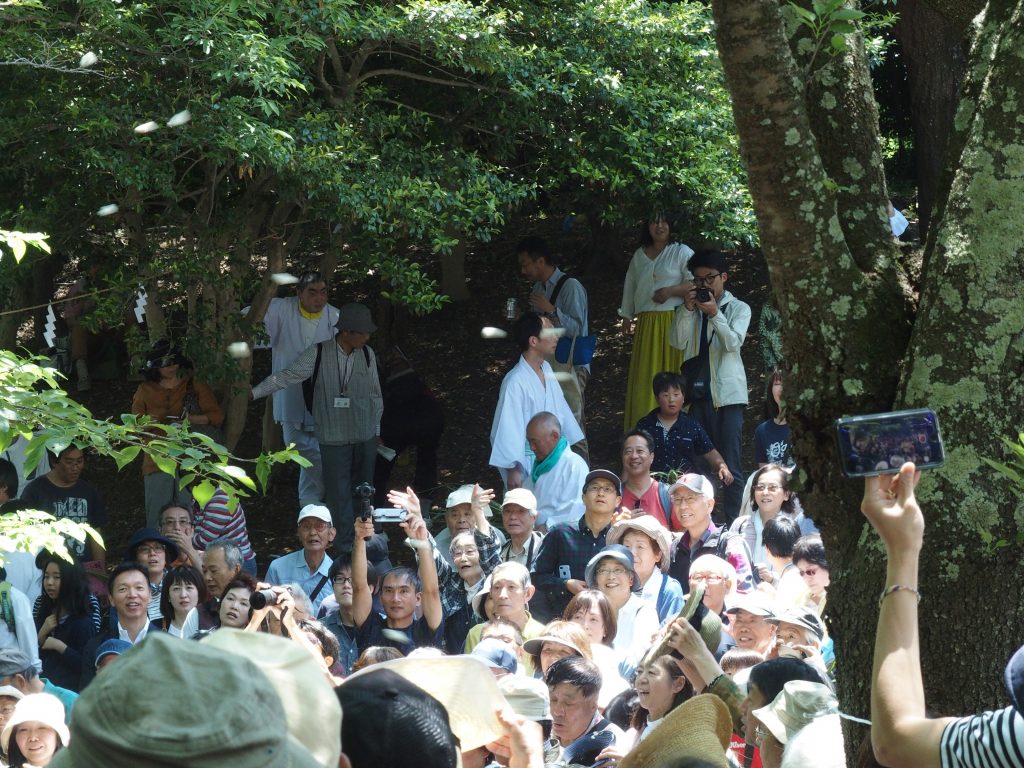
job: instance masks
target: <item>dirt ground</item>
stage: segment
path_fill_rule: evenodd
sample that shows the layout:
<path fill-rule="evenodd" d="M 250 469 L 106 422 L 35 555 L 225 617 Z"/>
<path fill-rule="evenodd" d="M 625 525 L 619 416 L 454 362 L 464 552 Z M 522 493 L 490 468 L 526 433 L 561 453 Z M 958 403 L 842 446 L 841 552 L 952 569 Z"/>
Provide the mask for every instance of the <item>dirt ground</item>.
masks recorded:
<path fill-rule="evenodd" d="M 631 340 L 618 332 L 617 315 L 626 263 L 635 244 L 622 257 L 620 264 L 585 273 L 588 252 L 587 231 L 564 232 L 559 221 L 530 220 L 510 231 L 503 239 L 471 248 L 465 261 L 470 300 L 449 304 L 432 315 L 407 320 L 408 331 L 400 347 L 446 408 L 446 425 L 439 456 L 442 488 L 433 493 L 434 504 L 442 503 L 449 489 L 473 480 L 500 491 L 499 475 L 487 465 L 490 425 L 501 379 L 518 357 L 511 339 L 487 340 L 480 335 L 483 326 L 509 327 L 504 318 L 505 299 L 515 297 L 524 303 L 530 287 L 519 275 L 513 248 L 522 235 L 536 233 L 547 237 L 553 249 L 563 254 L 563 270 L 582 279 L 589 295 L 591 330 L 599 339 L 586 394 L 587 426 L 592 466 L 620 471 L 619 451 L 622 411 Z M 297 468 L 287 467 L 276 472 L 268 494 L 244 500 L 251 537 L 263 571 L 272 557 L 294 549 Z M 119 473 L 111 460 L 93 458 L 84 476 L 100 488 L 110 512 L 111 524 L 103 531 L 114 563 L 133 530 L 143 524 L 143 493 L 139 461 Z M 744 350 L 751 399 L 744 425 L 749 447 L 754 427 L 762 420 L 764 382 L 756 334 L 759 311 L 768 294 L 767 271 L 761 254 L 735 255 L 728 289 L 752 306 L 753 318 Z M 96 383 L 92 390 L 77 395 L 72 384 L 70 390 L 100 419 L 128 411 L 136 384 L 122 380 Z M 236 452 L 250 458 L 258 453 L 263 402 L 251 404 L 245 432 Z M 355 299 L 374 305 L 379 301 L 374 285 L 333 285 L 330 300 L 336 305 Z M 269 372 L 269 351 L 256 351 L 254 382 Z M 391 477 L 396 488 L 412 478 L 412 465 L 399 463 Z"/>

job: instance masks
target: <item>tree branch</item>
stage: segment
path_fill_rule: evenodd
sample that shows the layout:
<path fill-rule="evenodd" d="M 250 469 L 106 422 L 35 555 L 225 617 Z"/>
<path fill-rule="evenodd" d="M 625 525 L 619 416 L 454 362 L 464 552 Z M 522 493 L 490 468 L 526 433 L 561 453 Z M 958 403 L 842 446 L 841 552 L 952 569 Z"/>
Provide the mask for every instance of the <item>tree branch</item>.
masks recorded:
<path fill-rule="evenodd" d="M 487 92 L 490 88 L 474 83 L 448 80 L 392 68 L 384 68 L 371 71 L 357 78 L 353 83 L 353 88 L 373 77 L 389 76 L 402 77 L 449 87 L 468 88 Z"/>
<path fill-rule="evenodd" d="M 113 79 L 112 77 L 99 71 L 77 67 L 63 67 L 48 61 L 42 62 L 20 57 L 12 60 L 0 61 L 0 66 L 23 66 L 32 68 L 69 74 L 93 75 L 105 79 Z"/>

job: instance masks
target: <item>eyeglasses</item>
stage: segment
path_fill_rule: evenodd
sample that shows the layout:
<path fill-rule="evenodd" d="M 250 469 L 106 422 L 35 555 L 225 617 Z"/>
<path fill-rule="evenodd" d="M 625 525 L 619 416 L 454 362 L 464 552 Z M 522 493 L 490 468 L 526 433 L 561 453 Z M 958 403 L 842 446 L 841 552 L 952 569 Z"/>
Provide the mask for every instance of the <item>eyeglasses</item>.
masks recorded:
<path fill-rule="evenodd" d="M 7 705 L 0 707 L 0 714 L 6 717 L 10 717 L 14 713 L 15 709 L 15 705 Z"/>
<path fill-rule="evenodd" d="M 152 545 L 144 545 L 137 548 L 137 554 L 144 555 L 142 556 L 153 554 L 162 553 L 166 551 L 164 545 L 158 544 L 154 544 Z"/>
<path fill-rule="evenodd" d="M 817 568 L 810 568 L 803 570 L 798 570 L 800 577 L 813 577 L 817 575 L 820 569 Z"/>
<path fill-rule="evenodd" d="M 617 489 L 611 486 L 603 485 L 593 485 L 593 484 L 587 487 L 587 492 L 597 495 L 617 495 Z"/>
<path fill-rule="evenodd" d="M 479 554 L 479 550 L 475 547 L 470 547 L 466 548 L 458 548 L 451 550 L 451 556 L 454 558 L 465 556 L 469 557 Z"/>
<path fill-rule="evenodd" d="M 333 583 L 339 585 L 349 584 L 353 584 L 353 578 L 350 576 L 335 576 Z"/>
<path fill-rule="evenodd" d="M 703 500 L 704 496 L 684 496 L 679 494 L 670 496 L 670 499 L 673 504 L 689 506 L 695 504 L 699 501 Z"/>
<path fill-rule="evenodd" d="M 621 567 L 615 568 L 599 568 L 596 572 L 596 576 L 607 577 L 619 577 L 624 576 L 627 572 L 627 570 Z"/>
<path fill-rule="evenodd" d="M 708 584 L 717 584 L 724 581 L 724 577 L 719 574 L 709 573 L 699 573 L 695 574 L 690 574 L 688 579 L 692 582 L 698 582 L 702 581 Z"/>
<path fill-rule="evenodd" d="M 776 484 L 759 484 L 754 486 L 754 490 L 758 492 L 765 493 L 763 492 L 774 493 L 783 490 L 781 486 Z"/>
<path fill-rule="evenodd" d="M 695 276 L 693 280 L 695 285 L 709 285 L 715 281 L 723 273 L 713 273 L 715 274 L 708 275 L 704 277 L 699 277 Z"/>
<path fill-rule="evenodd" d="M 299 528 L 305 530 L 312 530 L 318 532 L 322 532 L 328 527 L 328 523 L 320 520 L 308 520 L 308 519 L 299 524 Z"/>

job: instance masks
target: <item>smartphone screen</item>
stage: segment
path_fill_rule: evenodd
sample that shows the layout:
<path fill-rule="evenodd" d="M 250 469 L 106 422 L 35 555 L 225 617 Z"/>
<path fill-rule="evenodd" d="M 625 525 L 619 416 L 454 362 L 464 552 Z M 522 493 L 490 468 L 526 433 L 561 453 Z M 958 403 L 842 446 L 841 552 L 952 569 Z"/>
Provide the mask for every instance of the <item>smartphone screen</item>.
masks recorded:
<path fill-rule="evenodd" d="M 857 477 L 896 473 L 904 462 L 913 461 L 919 470 L 941 466 L 944 460 L 944 451 L 936 413 L 928 409 L 919 409 L 841 418 L 835 422 L 837 446 L 843 473 L 849 477 Z"/>

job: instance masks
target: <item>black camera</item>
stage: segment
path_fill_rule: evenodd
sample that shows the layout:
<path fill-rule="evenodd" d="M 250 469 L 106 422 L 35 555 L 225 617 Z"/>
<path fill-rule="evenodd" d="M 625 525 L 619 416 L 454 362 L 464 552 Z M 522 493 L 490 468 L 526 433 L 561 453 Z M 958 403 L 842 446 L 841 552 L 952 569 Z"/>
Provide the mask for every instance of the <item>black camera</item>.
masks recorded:
<path fill-rule="evenodd" d="M 698 303 L 705 303 L 711 300 L 711 294 L 709 288 L 699 285 L 695 289 L 695 295 Z"/>
<path fill-rule="evenodd" d="M 371 519 L 373 511 L 373 498 L 375 491 L 374 486 L 369 483 L 365 482 L 359 485 L 354 489 L 353 494 L 361 520 L 366 521 Z"/>
<path fill-rule="evenodd" d="M 250 606 L 254 609 L 259 610 L 269 606 L 273 606 L 277 604 L 279 597 L 277 593 L 270 589 L 264 589 L 253 592 L 250 597 Z"/>

